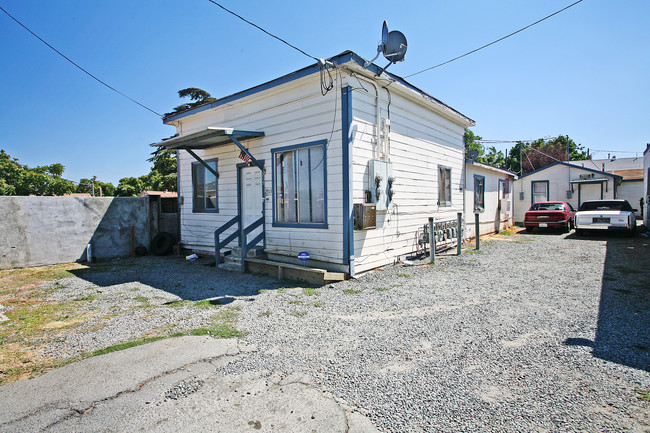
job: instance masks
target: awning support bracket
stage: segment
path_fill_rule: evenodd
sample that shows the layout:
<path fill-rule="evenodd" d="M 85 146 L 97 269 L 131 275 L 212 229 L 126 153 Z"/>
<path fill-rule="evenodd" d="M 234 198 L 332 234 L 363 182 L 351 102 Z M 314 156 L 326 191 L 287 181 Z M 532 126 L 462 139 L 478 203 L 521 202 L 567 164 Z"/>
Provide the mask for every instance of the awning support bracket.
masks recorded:
<path fill-rule="evenodd" d="M 266 173 L 265 169 L 261 163 L 255 158 L 254 158 L 248 150 L 240 143 L 234 135 L 228 135 L 228 136 L 236 146 L 250 158 L 251 162 L 259 168 L 264 173 Z"/>
<path fill-rule="evenodd" d="M 220 178 L 217 172 L 208 164 L 195 153 L 188 147 L 183 147 L 184 151 L 185 150 L 191 155 L 200 163 L 210 172 L 215 175 L 216 178 Z"/>

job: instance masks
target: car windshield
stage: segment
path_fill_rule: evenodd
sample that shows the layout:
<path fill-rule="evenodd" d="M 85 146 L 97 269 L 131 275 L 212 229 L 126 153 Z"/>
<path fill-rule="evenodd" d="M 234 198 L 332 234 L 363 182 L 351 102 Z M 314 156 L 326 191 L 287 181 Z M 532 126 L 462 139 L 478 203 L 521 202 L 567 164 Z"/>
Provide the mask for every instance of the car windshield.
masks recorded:
<path fill-rule="evenodd" d="M 626 201 L 591 201 L 582 203 L 579 209 L 581 211 L 608 210 L 619 211 L 632 211 L 630 204 Z"/>
<path fill-rule="evenodd" d="M 565 210 L 565 208 L 564 203 L 536 203 L 531 206 L 530 210 L 533 211 L 561 211 Z"/>

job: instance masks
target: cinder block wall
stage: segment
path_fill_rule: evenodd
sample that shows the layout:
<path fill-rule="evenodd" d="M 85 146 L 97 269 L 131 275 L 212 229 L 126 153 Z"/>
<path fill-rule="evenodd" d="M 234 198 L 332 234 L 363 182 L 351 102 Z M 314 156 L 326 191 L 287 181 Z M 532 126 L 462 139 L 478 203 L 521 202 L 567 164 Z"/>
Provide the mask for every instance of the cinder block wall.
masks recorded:
<path fill-rule="evenodd" d="M 94 257 L 101 259 L 130 255 L 130 227 L 134 226 L 136 246 L 140 244 L 149 247 L 150 233 L 147 197 L 105 197 L 101 198 L 85 197 L 44 197 L 0 196 L 0 269 L 46 265 L 86 260 L 86 246 L 91 243 Z"/>

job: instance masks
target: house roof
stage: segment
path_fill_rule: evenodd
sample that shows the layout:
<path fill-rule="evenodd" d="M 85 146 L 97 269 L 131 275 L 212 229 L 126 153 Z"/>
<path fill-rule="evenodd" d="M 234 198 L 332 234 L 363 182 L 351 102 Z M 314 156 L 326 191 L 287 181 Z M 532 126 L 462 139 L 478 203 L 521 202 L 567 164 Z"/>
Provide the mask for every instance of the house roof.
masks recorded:
<path fill-rule="evenodd" d="M 321 71 L 318 62 L 309 66 L 270 81 L 230 95 L 219 99 L 216 101 L 204 104 L 182 112 L 166 115 L 163 119 L 163 123 L 168 124 L 172 122 L 197 113 L 214 108 L 254 94 L 295 80 Z M 381 74 L 390 80 L 400 84 L 406 88 L 419 94 L 427 100 L 435 104 L 444 109 L 470 126 L 476 124 L 473 120 L 436 98 L 409 83 L 401 77 L 382 70 L 375 64 L 370 64 L 366 69 L 375 74 Z M 366 61 L 363 58 L 351 51 L 346 51 L 327 60 L 337 65 L 352 62 L 363 67 Z"/>
<path fill-rule="evenodd" d="M 624 180 L 643 180 L 644 176 L 644 169 L 630 169 L 628 170 L 619 170 L 607 171 L 607 172 L 622 176 Z"/>
<path fill-rule="evenodd" d="M 477 161 L 466 159 L 466 163 L 479 167 L 489 170 L 516 177 L 516 173 L 506 170 L 502 169 L 486 164 L 477 162 Z"/>
<path fill-rule="evenodd" d="M 176 198 L 177 196 L 177 192 L 163 191 L 147 190 L 143 190 L 139 195 L 139 197 L 150 196 L 159 196 L 162 198 Z"/>
<path fill-rule="evenodd" d="M 604 172 L 602 171 L 580 166 L 561 161 L 558 161 L 554 163 L 542 168 L 526 174 L 519 177 L 520 179 L 545 170 L 558 165 L 562 165 L 566 166 L 570 168 L 574 168 L 605 176 L 609 176 L 618 179 L 622 179 L 622 176 L 615 174 Z"/>

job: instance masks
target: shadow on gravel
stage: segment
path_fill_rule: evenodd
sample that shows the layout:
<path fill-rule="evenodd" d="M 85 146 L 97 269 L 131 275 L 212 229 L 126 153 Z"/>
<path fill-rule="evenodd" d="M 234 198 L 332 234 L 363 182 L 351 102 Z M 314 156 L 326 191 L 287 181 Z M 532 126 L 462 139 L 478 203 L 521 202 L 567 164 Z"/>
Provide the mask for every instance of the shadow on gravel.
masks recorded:
<path fill-rule="evenodd" d="M 233 302 L 235 296 L 253 296 L 259 294 L 260 289 L 273 290 L 286 287 L 309 287 L 295 282 L 281 281 L 268 277 L 227 271 L 215 268 L 212 259 L 206 257 L 195 261 L 189 262 L 182 257 L 172 256 L 147 256 L 143 257 L 117 259 L 93 264 L 89 268 L 70 271 L 76 276 L 100 287 L 108 287 L 116 285 L 132 283 L 140 283 L 175 295 L 184 300 L 194 301 L 206 299 L 218 299 L 221 305 Z"/>
<path fill-rule="evenodd" d="M 650 239 L 637 234 L 633 239 L 617 233 L 588 234 L 590 235 L 576 239 L 607 241 L 606 257 L 604 265 L 596 335 L 594 342 L 581 338 L 568 338 L 564 344 L 571 345 L 591 346 L 594 357 L 650 372 Z M 575 233 L 566 238 L 575 238 Z"/>

